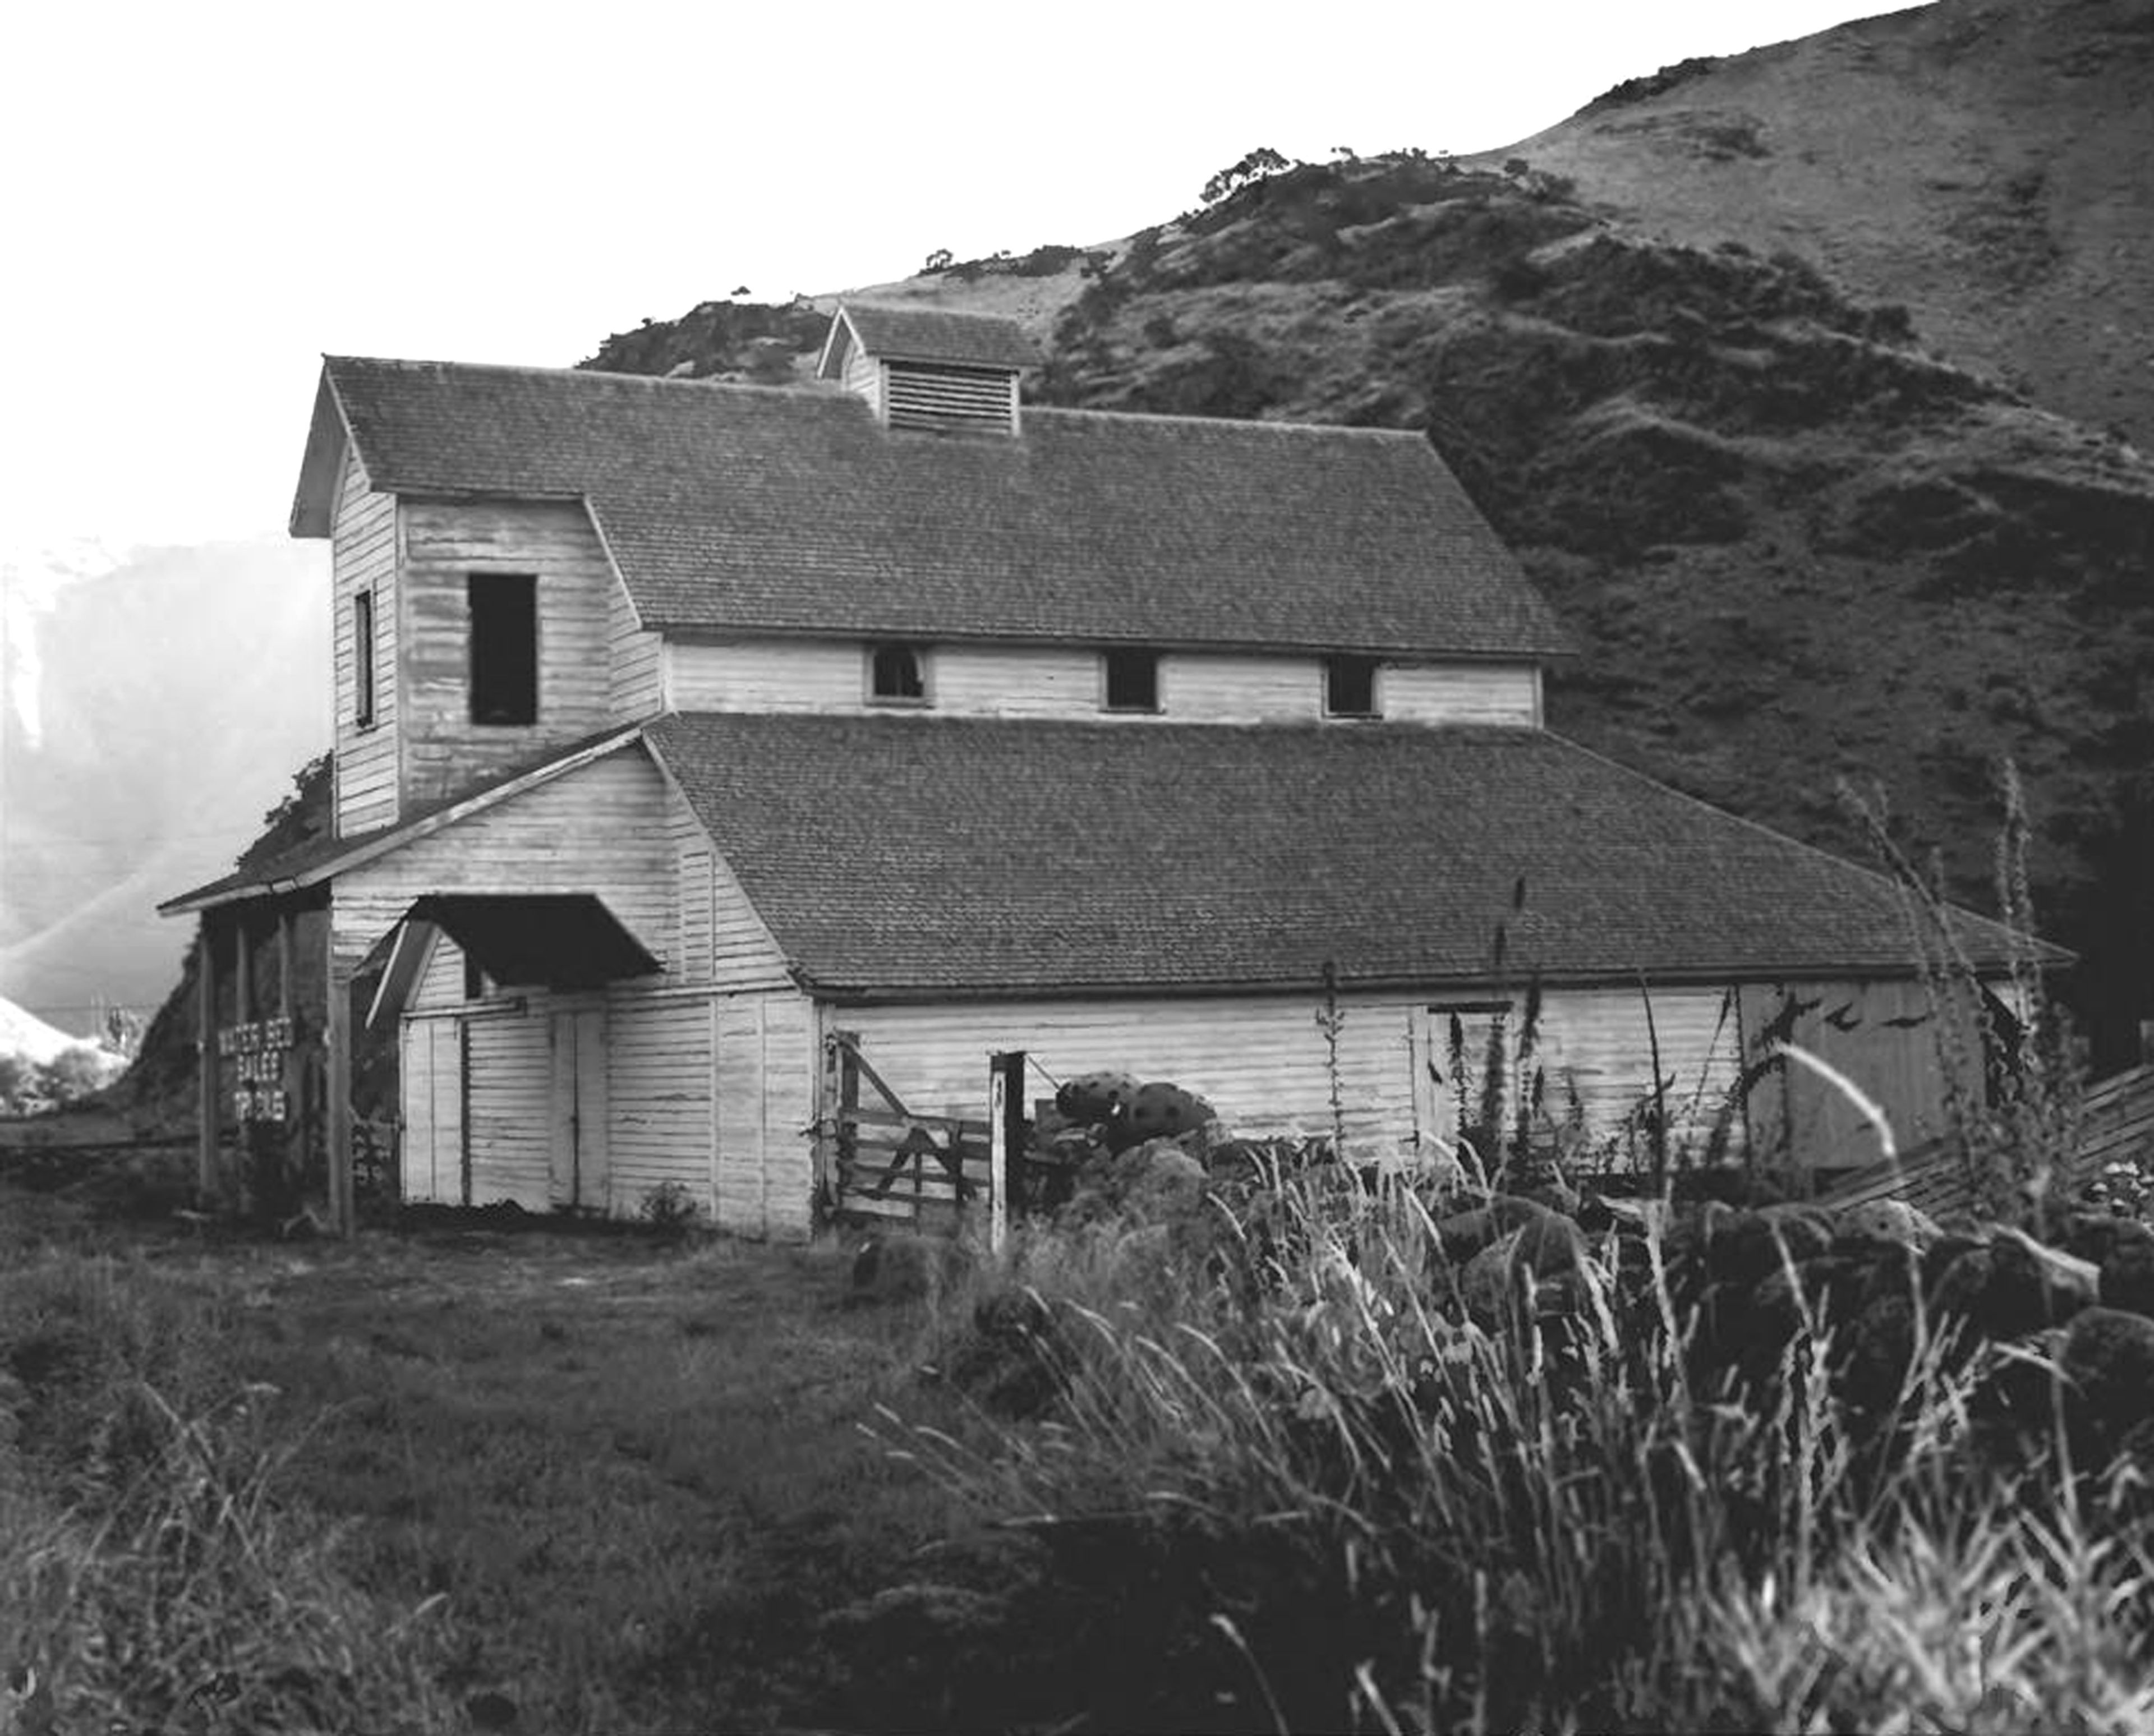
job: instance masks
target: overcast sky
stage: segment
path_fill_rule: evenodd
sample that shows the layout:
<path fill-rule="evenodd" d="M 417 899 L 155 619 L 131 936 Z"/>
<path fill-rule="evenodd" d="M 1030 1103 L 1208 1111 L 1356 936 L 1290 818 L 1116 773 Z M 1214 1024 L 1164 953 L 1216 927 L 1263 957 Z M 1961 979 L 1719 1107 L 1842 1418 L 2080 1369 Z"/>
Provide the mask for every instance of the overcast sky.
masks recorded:
<path fill-rule="evenodd" d="M 0 396 L 0 563 L 31 585 L 59 559 L 94 567 L 105 550 L 281 534 L 322 351 L 566 365 L 612 333 L 748 285 L 759 299 L 891 280 L 943 247 L 959 256 L 1113 238 L 1192 205 L 1207 176 L 1260 144 L 1301 158 L 1408 146 L 1465 153 L 1512 142 L 1555 122 L 1615 81 L 1693 54 L 1732 53 L 1892 8 L 1889 0 L 1544 0 L 1528 5 L 1432 0 L 1273 9 L 1100 0 L 1070 5 L 662 6 L 632 0 L 579 8 L 385 0 L 358 7 L 45 2 L 15 8 L 0 33 L 0 149 L 8 165 L 0 307 L 13 355 Z"/>

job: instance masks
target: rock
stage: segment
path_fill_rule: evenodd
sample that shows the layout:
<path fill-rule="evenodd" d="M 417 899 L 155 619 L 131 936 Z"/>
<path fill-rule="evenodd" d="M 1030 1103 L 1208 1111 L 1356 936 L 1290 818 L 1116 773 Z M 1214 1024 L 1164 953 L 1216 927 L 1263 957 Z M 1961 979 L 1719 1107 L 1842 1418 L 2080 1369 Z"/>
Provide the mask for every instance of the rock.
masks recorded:
<path fill-rule="evenodd" d="M 1571 1218 L 1552 1213 L 1529 1220 L 1519 1229 L 1515 1260 L 1539 1278 L 1551 1278 L 1575 1272 L 1585 1250 L 1585 1237 Z"/>
<path fill-rule="evenodd" d="M 1841 1335 L 1840 1393 L 1850 1404 L 1874 1414 L 1888 1409 L 1897 1399 L 1915 1354 L 1917 1325 L 1916 1300 L 1910 1294 L 1881 1298 L 1866 1305 Z"/>
<path fill-rule="evenodd" d="M 1513 1196 L 1501 1195 L 1493 1197 L 1486 1206 L 1447 1217 L 1437 1222 L 1434 1228 L 1446 1258 L 1454 1262 L 1467 1261 L 1500 1238 L 1527 1225 L 1554 1214 L 1538 1202 Z"/>
<path fill-rule="evenodd" d="M 1783 1205 L 1753 1210 L 1734 1210 L 1707 1221 L 1705 1255 L 1707 1269 L 1716 1281 L 1737 1284 L 1758 1284 L 1791 1259 L 1797 1263 L 1825 1252 L 1834 1243 L 1834 1229 L 1830 1219 L 1815 1208 L 1800 1205 Z"/>
<path fill-rule="evenodd" d="M 2154 1318 L 2099 1305 L 2082 1311 L 2066 1329 L 2060 1359 L 2060 1369 L 2073 1387 L 2075 1412 L 2100 1441 L 2113 1444 L 2154 1416 Z"/>
<path fill-rule="evenodd" d="M 2102 1305 L 2148 1316 L 2154 1316 L 2154 1232 L 2141 1223 L 2116 1219 L 2122 1229 L 2137 1233 L 2116 1235 L 2098 1260 L 2098 1298 Z"/>
<path fill-rule="evenodd" d="M 1938 1243 L 1944 1233 L 1929 1216 L 1904 1201 L 1886 1198 L 1831 1209 L 1830 1220 L 1838 1238 L 1897 1244 L 1922 1251 Z"/>
<path fill-rule="evenodd" d="M 970 1248 L 952 1238 L 905 1231 L 876 1232 L 860 1243 L 852 1264 L 847 1299 L 850 1305 L 917 1300 L 947 1290 L 969 1270 L 977 1259 Z"/>
<path fill-rule="evenodd" d="M 1516 1257 L 1523 1229 L 1519 1229 L 1482 1248 L 1467 1262 L 1458 1280 L 1460 1294 L 1471 1318 L 1486 1330 L 1493 1330 L 1513 1320 L 1524 1301 L 1519 1287 L 1519 1267 Z"/>

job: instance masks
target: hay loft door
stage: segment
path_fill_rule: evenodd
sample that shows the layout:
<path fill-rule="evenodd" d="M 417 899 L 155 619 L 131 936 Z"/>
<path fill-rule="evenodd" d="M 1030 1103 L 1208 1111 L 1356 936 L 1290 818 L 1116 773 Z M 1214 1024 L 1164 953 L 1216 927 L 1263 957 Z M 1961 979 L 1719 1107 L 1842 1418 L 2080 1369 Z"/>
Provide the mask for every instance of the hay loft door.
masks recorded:
<path fill-rule="evenodd" d="M 605 1212 L 609 1205 L 606 1080 L 606 1014 L 603 1008 L 558 1011 L 552 1015 L 551 1160 L 549 1199 L 556 1208 Z"/>

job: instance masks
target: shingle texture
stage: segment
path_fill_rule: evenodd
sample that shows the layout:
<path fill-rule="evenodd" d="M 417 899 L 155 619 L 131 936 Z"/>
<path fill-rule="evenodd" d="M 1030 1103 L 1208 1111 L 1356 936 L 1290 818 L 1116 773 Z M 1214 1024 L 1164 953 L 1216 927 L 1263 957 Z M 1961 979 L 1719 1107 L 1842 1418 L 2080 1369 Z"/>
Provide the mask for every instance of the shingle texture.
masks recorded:
<path fill-rule="evenodd" d="M 1041 359 L 1035 347 L 1016 322 L 994 316 L 955 313 L 937 309 L 847 301 L 842 311 L 866 352 L 886 360 L 931 361 L 1020 370 L 1038 365 Z"/>
<path fill-rule="evenodd" d="M 1546 733 L 1521 729 L 1297 728 L 697 714 L 661 719 L 648 736 L 791 962 L 814 987 L 840 993 L 1189 988 L 1318 983 L 1328 960 L 1347 982 L 1419 983 L 1489 980 L 1500 927 L 1511 981 L 1536 969 L 1559 981 L 1910 972 L 1911 946 L 1898 896 L 1882 877 L 1697 803 Z M 1980 957 L 2005 957 L 2005 932 L 1970 917 L 1965 937 Z"/>
<path fill-rule="evenodd" d="M 584 372 L 329 358 L 327 375 L 372 485 L 399 493 L 585 498 L 647 626 L 678 630 L 1129 642 L 1524 657 L 1568 651 L 1568 640 L 1504 547 L 1424 439 L 1402 433 L 1026 408 L 1019 437 L 887 431 L 864 402 L 840 391 L 770 389 Z"/>

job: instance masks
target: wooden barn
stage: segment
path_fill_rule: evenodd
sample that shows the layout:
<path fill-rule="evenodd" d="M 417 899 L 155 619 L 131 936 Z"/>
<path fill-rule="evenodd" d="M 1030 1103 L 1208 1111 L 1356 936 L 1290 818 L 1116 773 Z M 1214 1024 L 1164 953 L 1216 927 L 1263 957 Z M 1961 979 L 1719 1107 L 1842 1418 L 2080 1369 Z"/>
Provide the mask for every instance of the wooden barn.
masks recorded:
<path fill-rule="evenodd" d="M 1345 1131 L 1364 1156 L 1439 1153 L 1455 1136 L 1493 1024 L 1514 1043 L 1531 997 L 1546 1114 L 1619 1141 L 1642 1109 L 1702 1128 L 1733 1100 L 1725 1136 L 1815 1163 L 1863 1162 L 1876 1147 L 1845 1100 L 1806 1073 L 1774 1070 L 1730 1099 L 1771 1033 L 1821 1051 L 1883 1103 L 1906 1141 L 1939 1131 L 1946 1089 L 1900 897 L 1881 877 L 1680 795 L 1549 733 L 1542 721 L 1543 668 L 1568 649 L 1552 615 L 1425 440 L 1403 432 L 1049 410 L 1021 401 L 1029 344 L 1007 321 L 857 304 L 836 314 L 814 387 L 346 358 L 325 361 L 291 524 L 333 552 L 334 832 L 169 902 L 201 917 L 206 959 L 252 957 L 236 937 L 318 935 L 332 987 L 325 1030 L 303 1032 L 206 971 L 206 1025 L 233 1013 L 223 1060 L 205 1045 L 205 1153 L 224 1113 L 263 1114 L 262 1052 L 319 1039 L 326 1080 L 318 1175 L 348 1222 L 353 1029 L 399 1034 L 398 1184 L 406 1200 L 632 1213 L 665 1187 L 742 1233 L 799 1237 L 834 1209 L 887 1209 L 840 1136 L 879 1117 L 927 1135 L 984 1111 L 988 1055 L 1024 1051 L 1033 1089 L 1102 1067 L 1180 1082 L 1248 1132 Z M 2012 937 L 1970 918 L 1964 937 L 1984 962 L 2003 964 Z"/>

